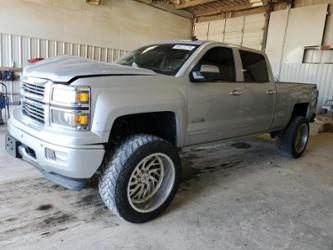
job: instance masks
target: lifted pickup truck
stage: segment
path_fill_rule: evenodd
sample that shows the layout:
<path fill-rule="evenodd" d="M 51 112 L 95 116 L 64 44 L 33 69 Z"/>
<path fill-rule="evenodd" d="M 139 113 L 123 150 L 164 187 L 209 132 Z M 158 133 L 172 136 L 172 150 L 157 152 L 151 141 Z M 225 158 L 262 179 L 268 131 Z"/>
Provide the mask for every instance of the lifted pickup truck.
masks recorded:
<path fill-rule="evenodd" d="M 6 148 L 9 153 L 34 165 L 50 180 L 71 189 L 81 189 L 95 173 L 99 175 L 99 190 L 101 198 L 112 211 L 127 221 L 141 223 L 157 217 L 170 203 L 175 195 L 181 175 L 181 163 L 177 149 L 192 145 L 265 132 L 277 137 L 279 148 L 294 158 L 300 157 L 305 150 L 309 136 L 309 121 L 314 118 L 318 92 L 315 84 L 279 83 L 274 82 L 269 63 L 264 53 L 250 49 L 222 43 L 203 41 L 176 41 L 149 45 L 132 51 L 113 65 L 95 62 L 77 57 L 55 57 L 25 68 L 22 79 L 22 104 L 14 113 L 8 124 L 9 133 L 6 139 Z"/>

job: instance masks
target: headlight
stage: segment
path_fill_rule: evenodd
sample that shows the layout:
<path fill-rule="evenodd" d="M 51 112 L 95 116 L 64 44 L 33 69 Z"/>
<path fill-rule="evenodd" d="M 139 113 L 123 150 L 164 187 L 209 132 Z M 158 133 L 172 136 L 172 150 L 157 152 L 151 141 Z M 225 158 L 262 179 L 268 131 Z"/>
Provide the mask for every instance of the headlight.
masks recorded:
<path fill-rule="evenodd" d="M 50 120 L 51 126 L 55 125 L 79 130 L 88 130 L 90 125 L 90 101 L 91 103 L 90 87 L 86 86 L 79 86 L 75 87 L 62 85 L 55 85 L 53 88 L 51 99 Z"/>
<path fill-rule="evenodd" d="M 60 126 L 70 127 L 74 129 L 81 130 L 85 130 L 89 129 L 90 116 L 89 111 L 77 111 L 69 110 L 55 109 L 51 109 L 51 124 L 57 125 Z"/>
<path fill-rule="evenodd" d="M 88 106 L 90 101 L 90 88 L 88 87 L 75 87 L 60 85 L 55 85 L 54 89 L 53 87 L 52 97 L 51 99 L 53 104 L 71 107 L 77 107 Z"/>

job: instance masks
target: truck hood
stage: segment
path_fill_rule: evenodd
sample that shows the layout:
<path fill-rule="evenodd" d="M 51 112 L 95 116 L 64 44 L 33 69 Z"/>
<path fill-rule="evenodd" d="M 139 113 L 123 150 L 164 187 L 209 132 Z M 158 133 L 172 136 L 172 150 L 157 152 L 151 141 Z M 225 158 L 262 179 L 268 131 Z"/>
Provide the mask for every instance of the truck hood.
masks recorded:
<path fill-rule="evenodd" d="M 97 62 L 87 59 L 78 57 L 70 56 L 59 56 L 44 60 L 36 64 L 28 66 L 24 69 L 23 74 L 26 77 L 34 77 L 47 79 L 51 80 L 55 82 L 70 82 L 75 79 L 82 77 L 107 76 L 114 75 L 157 75 L 156 73 L 148 69 L 136 68 L 114 64 L 110 64 Z"/>

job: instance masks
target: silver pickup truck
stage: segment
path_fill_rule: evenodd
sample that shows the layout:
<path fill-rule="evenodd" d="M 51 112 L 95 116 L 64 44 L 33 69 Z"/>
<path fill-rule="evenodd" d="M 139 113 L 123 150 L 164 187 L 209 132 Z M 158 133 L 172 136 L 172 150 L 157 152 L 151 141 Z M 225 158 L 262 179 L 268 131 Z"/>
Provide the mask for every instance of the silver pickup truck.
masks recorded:
<path fill-rule="evenodd" d="M 309 123 L 314 117 L 318 92 L 315 84 L 279 83 L 274 82 L 269 63 L 264 53 L 246 48 L 222 43 L 203 41 L 176 41 L 149 45 L 130 52 L 115 64 L 100 63 L 76 57 L 55 57 L 25 68 L 22 79 L 22 93 L 21 106 L 15 110 L 8 124 L 8 135 L 6 139 L 6 148 L 9 153 L 34 165 L 50 180 L 71 189 L 82 189 L 94 174 L 99 175 L 99 193 L 107 207 L 125 220 L 136 223 L 148 221 L 158 216 L 170 203 L 174 197 L 181 177 L 181 162 L 177 151 L 183 147 L 236 137 L 266 132 L 277 138 L 279 148 L 294 158 L 301 157 L 306 147 L 309 136 Z"/>

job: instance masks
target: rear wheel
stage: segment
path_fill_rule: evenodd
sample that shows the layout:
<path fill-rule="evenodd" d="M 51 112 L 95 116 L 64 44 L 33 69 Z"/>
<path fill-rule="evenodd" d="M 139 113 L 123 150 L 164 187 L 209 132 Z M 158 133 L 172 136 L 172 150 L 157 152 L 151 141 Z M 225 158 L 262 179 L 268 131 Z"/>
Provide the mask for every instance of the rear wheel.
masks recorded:
<path fill-rule="evenodd" d="M 100 196 L 105 203 L 113 212 L 129 222 L 140 223 L 148 221 L 153 219 L 163 212 L 173 199 L 177 190 L 181 172 L 181 166 L 180 159 L 176 150 L 171 144 L 157 137 L 150 135 L 136 135 L 125 140 L 115 152 L 111 160 L 105 163 L 103 172 L 100 177 L 99 186 Z"/>
<path fill-rule="evenodd" d="M 293 119 L 293 120 L 288 126 L 277 138 L 278 145 L 281 150 L 294 158 L 298 158 L 301 157 L 305 150 L 309 139 L 309 123 L 307 119 L 303 117 L 299 116 L 298 116 Z"/>

